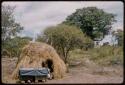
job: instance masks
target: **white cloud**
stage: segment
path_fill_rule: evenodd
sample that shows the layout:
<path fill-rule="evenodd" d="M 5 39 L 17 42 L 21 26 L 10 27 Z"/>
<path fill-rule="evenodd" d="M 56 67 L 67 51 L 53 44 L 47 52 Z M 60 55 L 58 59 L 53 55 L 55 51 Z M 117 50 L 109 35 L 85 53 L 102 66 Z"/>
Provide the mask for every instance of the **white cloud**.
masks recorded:
<path fill-rule="evenodd" d="M 104 9 L 105 11 L 117 14 L 117 16 L 116 18 L 118 22 L 112 26 L 115 28 L 113 29 L 122 28 L 123 30 L 123 3 L 119 1 L 115 2 L 111 1 L 109 2 L 104 1 L 99 2 L 93 1 L 95 2 L 76 1 L 68 2 L 70 1 L 63 2 L 65 1 L 55 2 L 57 1 L 50 2 L 46 1 L 48 2 L 43 1 L 45 2 L 5 2 L 1 3 L 4 5 L 8 5 L 15 6 L 16 4 L 15 16 L 17 21 L 21 23 L 22 26 L 24 26 L 25 32 L 23 33 L 30 33 L 26 35 L 31 35 L 35 33 L 39 33 L 42 29 L 42 31 L 47 27 L 49 26 L 58 24 L 65 20 L 66 17 L 74 12 L 75 12 L 76 9 L 91 6 L 95 6 L 99 8 Z"/>

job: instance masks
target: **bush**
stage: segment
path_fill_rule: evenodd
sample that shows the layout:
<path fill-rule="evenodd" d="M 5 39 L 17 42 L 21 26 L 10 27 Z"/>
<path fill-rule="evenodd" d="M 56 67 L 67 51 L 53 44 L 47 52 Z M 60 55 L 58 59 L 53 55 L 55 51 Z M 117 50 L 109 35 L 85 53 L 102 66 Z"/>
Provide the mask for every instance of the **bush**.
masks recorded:
<path fill-rule="evenodd" d="M 121 47 L 105 46 L 103 46 L 99 48 L 95 48 L 90 50 L 89 49 L 90 59 L 101 65 L 117 65 L 115 64 L 119 65 L 123 65 L 123 48 Z"/>
<path fill-rule="evenodd" d="M 24 38 L 18 37 L 17 37 L 10 39 L 6 40 L 6 42 L 2 43 L 2 54 L 3 54 L 5 49 L 7 53 L 8 51 L 9 55 L 9 56 L 14 57 L 19 57 L 20 54 L 23 47 L 27 44 L 28 44 L 31 39 L 32 38 L 26 37 L 22 37 Z M 3 55 L 1 56 L 7 55 L 5 54 Z"/>
<path fill-rule="evenodd" d="M 45 36 L 41 36 L 39 35 L 37 40 L 39 41 L 43 41 L 45 38 L 45 43 L 47 40 L 47 43 L 53 46 L 57 51 L 63 59 L 65 62 L 66 63 L 68 63 L 67 58 L 68 60 L 69 51 L 70 51 L 76 48 L 81 48 L 85 47 L 87 49 L 91 46 L 88 46 L 94 42 L 88 37 L 84 34 L 83 34 L 81 30 L 75 26 L 71 26 L 63 24 L 61 24 L 54 27 L 50 27 L 45 30 L 43 35 Z"/>

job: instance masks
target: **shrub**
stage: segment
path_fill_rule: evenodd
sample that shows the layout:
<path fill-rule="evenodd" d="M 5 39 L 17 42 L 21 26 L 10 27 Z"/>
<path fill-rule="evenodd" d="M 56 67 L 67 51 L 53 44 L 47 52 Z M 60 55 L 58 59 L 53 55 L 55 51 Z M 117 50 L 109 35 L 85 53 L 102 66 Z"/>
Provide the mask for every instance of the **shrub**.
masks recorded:
<path fill-rule="evenodd" d="M 108 46 L 103 46 L 99 48 L 95 48 L 90 50 L 89 49 L 90 59 L 101 65 L 117 65 L 115 64 L 119 65 L 122 65 L 123 63 L 123 51 L 122 47 L 118 47 Z"/>

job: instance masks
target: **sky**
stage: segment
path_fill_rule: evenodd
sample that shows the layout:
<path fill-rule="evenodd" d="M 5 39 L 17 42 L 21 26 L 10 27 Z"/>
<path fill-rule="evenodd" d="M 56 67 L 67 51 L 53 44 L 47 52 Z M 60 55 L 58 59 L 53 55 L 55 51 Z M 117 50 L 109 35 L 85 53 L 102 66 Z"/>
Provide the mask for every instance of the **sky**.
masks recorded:
<path fill-rule="evenodd" d="M 24 28 L 24 30 L 18 35 L 22 36 L 26 36 L 33 37 L 40 33 L 41 32 L 43 32 L 46 28 L 50 26 L 54 26 L 60 23 L 65 20 L 67 16 L 72 14 L 77 9 L 85 7 L 90 7 L 94 6 L 105 11 L 109 13 L 112 13 L 117 15 L 116 18 L 117 22 L 113 24 L 113 30 L 119 29 L 123 29 L 123 2 L 119 1 L 86 1 L 57 1 L 44 1 L 40 2 L 40 1 L 33 2 L 27 1 L 29 2 L 16 2 L 16 1 L 14 2 L 10 1 L 12 2 L 7 1 L 9 2 L 3 2 L 2 5 L 5 5 L 16 6 L 15 12 L 14 13 L 16 21 L 20 23 Z"/>

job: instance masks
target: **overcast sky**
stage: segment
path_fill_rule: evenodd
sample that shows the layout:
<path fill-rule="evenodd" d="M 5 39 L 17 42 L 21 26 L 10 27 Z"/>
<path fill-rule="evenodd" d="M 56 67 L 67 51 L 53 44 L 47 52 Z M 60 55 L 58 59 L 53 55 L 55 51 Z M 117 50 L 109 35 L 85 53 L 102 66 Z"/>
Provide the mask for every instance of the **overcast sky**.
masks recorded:
<path fill-rule="evenodd" d="M 105 2 L 103 1 L 99 2 L 95 1 L 91 2 L 93 1 L 69 1 L 71 2 L 67 1 L 49 2 L 50 1 L 38 2 L 21 2 L 17 1 L 19 2 L 3 2 L 2 5 L 7 5 L 16 6 L 15 13 L 16 22 L 17 20 L 24 28 L 24 29 L 21 34 L 21 36 L 30 36 L 32 37 L 37 34 L 44 30 L 46 27 L 56 25 L 60 23 L 66 19 L 66 17 L 74 12 L 75 12 L 75 10 L 79 8 L 95 6 L 101 9 L 105 9 L 103 10 L 110 13 L 113 13 L 117 15 L 116 20 L 118 21 L 113 25 L 113 29 L 123 29 L 123 3 L 119 1 L 109 1 Z"/>

